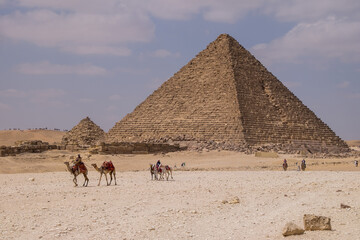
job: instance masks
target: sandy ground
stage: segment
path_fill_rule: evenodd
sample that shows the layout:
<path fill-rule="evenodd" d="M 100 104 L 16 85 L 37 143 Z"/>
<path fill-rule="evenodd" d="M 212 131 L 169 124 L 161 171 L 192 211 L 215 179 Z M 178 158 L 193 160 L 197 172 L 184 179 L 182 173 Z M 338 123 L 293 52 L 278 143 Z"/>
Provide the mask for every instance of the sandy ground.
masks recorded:
<path fill-rule="evenodd" d="M 0 146 L 4 145 L 7 146 L 12 146 L 14 145 L 16 141 L 23 140 L 40 140 L 44 142 L 47 142 L 51 144 L 60 143 L 65 133 L 65 132 L 61 131 L 47 130 L 1 130 L 0 133 Z"/>
<path fill-rule="evenodd" d="M 257 157 L 240 153 L 223 151 L 185 152 L 151 155 L 91 155 L 86 152 L 72 152 L 55 150 L 37 154 L 22 154 L 15 156 L 0 158 L 0 239 L 283 239 L 281 233 L 285 223 L 292 221 L 303 228 L 302 218 L 304 214 L 314 214 L 330 217 L 333 230 L 308 232 L 300 236 L 290 236 L 285 239 L 358 239 L 360 235 L 360 194 L 359 181 L 360 167 L 353 166 L 355 158 L 333 159 L 307 159 L 307 172 L 296 171 L 303 157 L 294 155 L 281 155 L 275 158 Z M 66 171 L 63 161 L 68 161 L 79 153 L 82 155 L 84 161 L 89 168 L 89 176 L 90 182 L 88 187 L 74 187 L 70 173 Z M 105 178 L 98 187 L 99 173 L 92 169 L 91 164 L 96 162 L 99 166 L 104 160 L 112 160 L 117 170 L 117 185 L 105 186 Z M 173 181 L 152 181 L 148 169 L 149 163 L 155 163 L 159 158 L 163 164 L 174 166 Z M 287 172 L 282 171 L 281 165 L 284 158 L 288 160 L 289 168 Z M 234 198 L 239 198 L 239 203 L 231 204 L 225 202 L 231 202 Z M 339 208 L 341 203 L 349 205 L 350 209 Z M 82 184 L 84 177 L 79 175 L 78 182 Z M 180 167 L 181 163 L 185 163 L 185 167 Z"/>
<path fill-rule="evenodd" d="M 64 161 L 71 161 L 71 157 L 75 158 L 77 154 L 81 154 L 83 160 L 90 170 L 92 170 L 91 164 L 95 163 L 99 166 L 106 160 L 111 160 L 115 165 L 119 171 L 144 171 L 148 169 L 150 163 L 155 163 L 158 159 L 164 164 L 172 166 L 175 170 L 190 171 L 203 171 L 246 170 L 250 171 L 265 170 L 282 170 L 282 165 L 283 159 L 287 159 L 289 166 L 289 170 L 296 170 L 300 164 L 303 157 L 295 155 L 280 155 L 275 158 L 255 157 L 255 154 L 247 155 L 242 153 L 227 151 L 192 152 L 188 151 L 163 154 L 143 154 L 137 155 L 133 154 L 109 155 L 92 155 L 85 152 L 73 152 L 58 150 L 54 150 L 41 153 L 27 153 L 14 156 L 4 157 L 0 157 L 0 174 L 13 173 L 21 173 L 65 171 Z M 354 167 L 354 160 L 359 158 L 340 158 L 314 159 L 308 158 L 307 160 L 307 171 L 360 171 L 360 167 Z M 185 168 L 180 167 L 182 163 L 185 163 Z"/>
<path fill-rule="evenodd" d="M 117 186 L 106 186 L 104 181 L 101 186 L 97 186 L 98 172 L 89 172 L 90 182 L 88 187 L 73 187 L 70 174 L 65 172 L 14 174 L 0 174 L 1 189 L 0 212 L 0 239 L 282 239 L 281 230 L 287 222 L 291 221 L 303 227 L 302 218 L 304 214 L 315 214 L 330 217 L 333 230 L 308 232 L 301 236 L 290 236 L 285 239 L 358 239 L 360 232 L 359 224 L 360 216 L 360 205 L 359 172 L 345 172 L 317 171 L 309 172 L 287 171 L 174 171 L 174 181 L 151 181 L 149 171 L 131 172 L 118 172 L 117 177 Z M 240 198 L 238 204 L 221 203 L 225 200 L 230 201 L 236 197 Z M 340 203 L 350 205 L 351 209 L 340 209 Z M 84 181 L 80 176 L 79 181 Z"/>

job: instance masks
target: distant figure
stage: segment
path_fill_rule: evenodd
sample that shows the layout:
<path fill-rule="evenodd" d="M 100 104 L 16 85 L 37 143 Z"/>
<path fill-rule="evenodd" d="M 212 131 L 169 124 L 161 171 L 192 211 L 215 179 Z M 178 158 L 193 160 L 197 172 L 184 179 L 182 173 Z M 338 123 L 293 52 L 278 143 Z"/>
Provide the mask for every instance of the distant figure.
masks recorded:
<path fill-rule="evenodd" d="M 306 167 L 306 162 L 304 158 L 301 163 L 301 170 L 304 171 L 305 171 Z"/>
<path fill-rule="evenodd" d="M 358 160 L 355 160 L 354 164 L 355 162 L 355 167 L 358 167 Z"/>
<path fill-rule="evenodd" d="M 159 159 L 156 164 L 156 168 L 158 169 L 161 165 L 161 163 Z"/>
<path fill-rule="evenodd" d="M 283 165 L 283 170 L 286 171 L 287 171 L 288 165 L 287 161 L 285 158 L 283 163 L 282 167 Z"/>
<path fill-rule="evenodd" d="M 184 161 L 181 165 L 181 167 L 185 167 L 185 163 Z"/>

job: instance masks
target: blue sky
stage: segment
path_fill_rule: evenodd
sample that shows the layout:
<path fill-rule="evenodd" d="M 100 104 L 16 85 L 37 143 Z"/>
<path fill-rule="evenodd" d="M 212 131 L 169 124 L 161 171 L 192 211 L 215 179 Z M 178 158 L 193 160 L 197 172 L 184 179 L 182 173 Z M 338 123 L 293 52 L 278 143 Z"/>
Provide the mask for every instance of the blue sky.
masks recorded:
<path fill-rule="evenodd" d="M 228 33 L 256 57 L 306 105 L 344 140 L 360 139 L 360 78 L 360 1 L 356 0 L 221 0 L 127 0 L 0 0 L 0 129 L 18 128 L 22 129 L 43 127 L 65 129 L 70 129 L 87 116 L 106 131 L 112 127 L 156 89 L 222 33 Z"/>

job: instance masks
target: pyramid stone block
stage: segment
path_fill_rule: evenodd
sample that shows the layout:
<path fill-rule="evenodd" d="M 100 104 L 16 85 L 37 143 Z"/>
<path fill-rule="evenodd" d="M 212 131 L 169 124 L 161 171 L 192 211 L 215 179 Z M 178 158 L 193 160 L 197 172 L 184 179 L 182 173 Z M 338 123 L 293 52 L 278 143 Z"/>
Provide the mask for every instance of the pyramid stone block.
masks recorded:
<path fill-rule="evenodd" d="M 161 139 L 182 141 L 215 142 L 243 146 L 274 144 L 310 145 L 319 149 L 325 148 L 348 150 L 347 145 L 324 123 L 254 57 L 233 38 L 226 34 L 222 34 L 155 91 L 131 113 L 127 115 L 112 128 L 106 135 L 106 142 L 132 142 L 155 141 Z"/>

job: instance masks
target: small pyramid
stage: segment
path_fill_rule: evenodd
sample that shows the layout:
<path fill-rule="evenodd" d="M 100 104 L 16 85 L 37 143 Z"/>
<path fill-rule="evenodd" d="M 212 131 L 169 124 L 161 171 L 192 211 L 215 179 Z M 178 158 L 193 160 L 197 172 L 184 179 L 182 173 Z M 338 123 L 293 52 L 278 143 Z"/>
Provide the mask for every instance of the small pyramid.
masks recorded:
<path fill-rule="evenodd" d="M 286 145 L 291 144 L 301 146 L 314 146 L 318 149 L 325 147 L 344 149 L 348 149 L 346 143 L 342 140 L 273 75 L 248 51 L 233 38 L 227 34 L 221 34 L 216 40 L 208 45 L 206 49 L 201 52 L 155 91 L 131 113 L 127 115 L 110 130 L 106 136 L 106 142 L 130 142 L 153 141 L 160 139 L 166 139 L 188 141 L 225 143 L 230 145 L 255 146 L 271 144 Z"/>
<path fill-rule="evenodd" d="M 92 146 L 97 144 L 100 142 L 104 141 L 105 136 L 105 132 L 88 117 L 82 119 L 79 123 L 68 132 L 65 134 L 62 140 L 62 144 L 65 145 L 69 145 L 88 146 L 86 145 Z"/>

